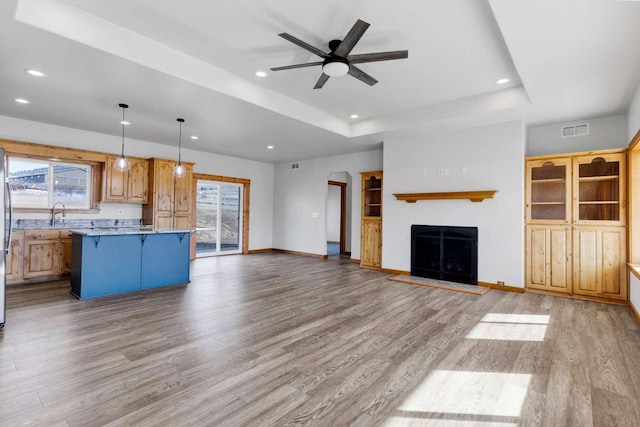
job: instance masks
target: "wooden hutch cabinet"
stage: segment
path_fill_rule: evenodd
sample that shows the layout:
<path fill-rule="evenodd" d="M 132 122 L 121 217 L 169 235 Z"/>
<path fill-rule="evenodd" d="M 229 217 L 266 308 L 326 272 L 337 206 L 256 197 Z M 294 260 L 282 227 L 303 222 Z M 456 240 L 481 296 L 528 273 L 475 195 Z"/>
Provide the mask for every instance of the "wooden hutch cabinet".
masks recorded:
<path fill-rule="evenodd" d="M 370 172 L 362 172 L 361 203 L 362 203 L 361 218 L 361 245 L 360 249 L 361 253 L 360 262 L 361 267 L 377 269 L 381 269 L 382 239 L 382 171 L 374 171 Z"/>
<path fill-rule="evenodd" d="M 605 150 L 592 152 L 527 158 L 526 165 L 526 284 L 527 289 L 590 297 L 605 300 L 626 301 L 628 297 L 626 268 L 626 150 Z"/>
<path fill-rule="evenodd" d="M 145 224 L 150 225 L 157 230 L 183 230 L 191 228 L 192 197 L 193 163 L 182 162 L 187 171 L 185 175 L 178 178 L 174 176 L 173 171 L 177 163 L 176 161 L 153 158 L 149 160 L 149 192 L 151 196 L 148 203 L 143 206 L 143 220 Z"/>

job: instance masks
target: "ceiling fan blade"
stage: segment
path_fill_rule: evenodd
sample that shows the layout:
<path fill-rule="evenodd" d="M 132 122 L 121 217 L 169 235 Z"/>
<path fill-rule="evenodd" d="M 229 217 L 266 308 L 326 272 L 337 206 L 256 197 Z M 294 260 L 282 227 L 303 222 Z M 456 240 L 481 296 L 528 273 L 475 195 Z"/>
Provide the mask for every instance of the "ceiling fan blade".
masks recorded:
<path fill-rule="evenodd" d="M 329 55 L 323 51 L 301 40 L 286 33 L 282 33 L 278 35 L 288 41 L 297 45 L 298 46 L 323 58 L 327 58 Z"/>
<path fill-rule="evenodd" d="M 358 19 L 347 35 L 336 49 L 334 54 L 341 57 L 346 57 L 351 51 L 367 29 L 370 25 L 370 24 L 359 19 Z"/>
<path fill-rule="evenodd" d="M 401 51 L 378 52 L 376 53 L 360 54 L 352 55 L 348 56 L 348 59 L 351 64 L 356 64 L 361 63 L 382 61 L 391 60 L 403 59 L 408 58 L 408 50 L 403 50 Z"/>
<path fill-rule="evenodd" d="M 363 71 L 357 67 L 351 64 L 348 74 L 364 82 L 371 86 L 372 86 L 379 82 L 374 78 Z"/>
<path fill-rule="evenodd" d="M 315 62 L 299 64 L 277 67 L 269 69 L 272 71 L 277 71 L 293 69 L 308 67 L 321 65 L 324 63 L 321 61 L 317 62 Z"/>
<path fill-rule="evenodd" d="M 322 73 L 315 86 L 314 85 L 314 89 L 318 89 L 322 88 L 327 81 L 328 81 L 329 77 L 327 74 L 323 73 Z"/>

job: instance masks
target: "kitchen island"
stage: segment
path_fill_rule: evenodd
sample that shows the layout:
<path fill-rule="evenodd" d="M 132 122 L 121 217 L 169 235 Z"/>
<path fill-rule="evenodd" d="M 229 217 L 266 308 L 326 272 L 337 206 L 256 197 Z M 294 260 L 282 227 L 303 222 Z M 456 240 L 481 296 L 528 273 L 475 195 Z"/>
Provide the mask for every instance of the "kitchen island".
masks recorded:
<path fill-rule="evenodd" d="M 108 229 L 72 230 L 71 294 L 81 300 L 142 290 L 152 288 L 189 283 L 189 266 L 190 230 L 169 230 L 155 231 L 136 228 L 106 228 Z"/>

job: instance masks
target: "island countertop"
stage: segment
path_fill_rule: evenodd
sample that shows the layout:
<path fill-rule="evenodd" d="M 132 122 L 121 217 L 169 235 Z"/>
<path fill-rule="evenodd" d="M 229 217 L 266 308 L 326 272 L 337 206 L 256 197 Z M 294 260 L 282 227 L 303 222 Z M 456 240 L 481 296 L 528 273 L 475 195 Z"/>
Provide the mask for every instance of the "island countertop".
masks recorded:
<path fill-rule="evenodd" d="M 154 234 L 181 233 L 189 233 L 193 230 L 183 229 L 185 230 L 155 230 L 143 227 L 104 227 L 106 228 L 83 229 L 71 229 L 69 232 L 83 236 L 94 236 L 117 235 Z"/>

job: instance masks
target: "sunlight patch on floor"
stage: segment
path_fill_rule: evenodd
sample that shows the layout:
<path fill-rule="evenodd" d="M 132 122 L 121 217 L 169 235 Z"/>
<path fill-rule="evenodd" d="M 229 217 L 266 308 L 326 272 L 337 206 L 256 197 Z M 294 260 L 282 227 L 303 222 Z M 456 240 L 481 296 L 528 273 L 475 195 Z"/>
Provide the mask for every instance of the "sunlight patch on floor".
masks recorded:
<path fill-rule="evenodd" d="M 434 370 L 402 404 L 398 409 L 402 411 L 421 413 L 469 414 L 478 416 L 519 417 L 527 392 L 532 375 L 526 374 L 441 370 Z"/>
<path fill-rule="evenodd" d="M 488 313 L 470 331 L 465 338 L 470 339 L 504 340 L 519 341 L 543 341 L 545 336 L 550 317 L 549 315 L 514 314 L 494 313 Z"/>
<path fill-rule="evenodd" d="M 384 425 L 386 427 L 425 427 L 429 426 L 438 427 L 517 427 L 518 423 L 512 423 L 496 422 L 492 421 L 484 422 L 472 420 L 452 420 L 428 418 L 416 418 L 408 416 L 394 416 L 387 419 Z"/>

